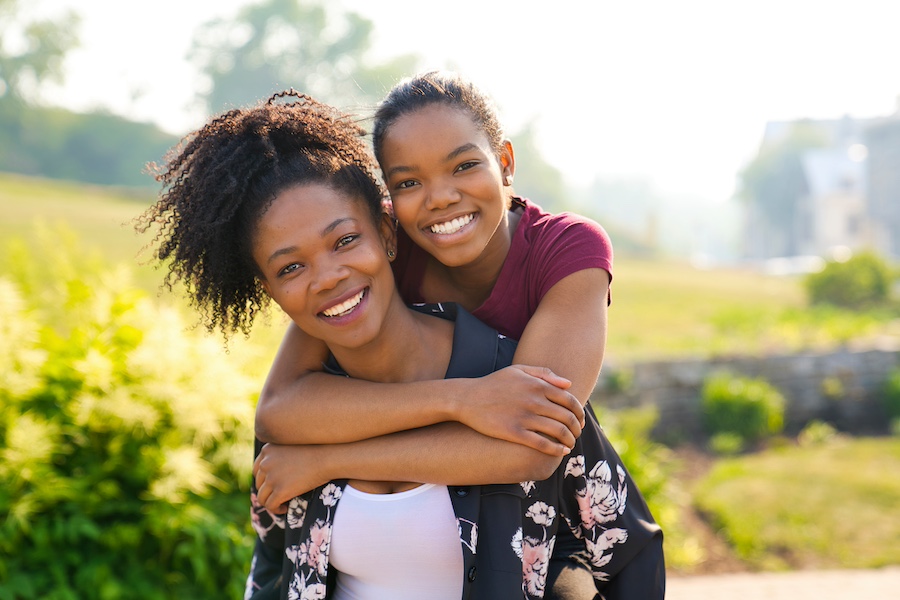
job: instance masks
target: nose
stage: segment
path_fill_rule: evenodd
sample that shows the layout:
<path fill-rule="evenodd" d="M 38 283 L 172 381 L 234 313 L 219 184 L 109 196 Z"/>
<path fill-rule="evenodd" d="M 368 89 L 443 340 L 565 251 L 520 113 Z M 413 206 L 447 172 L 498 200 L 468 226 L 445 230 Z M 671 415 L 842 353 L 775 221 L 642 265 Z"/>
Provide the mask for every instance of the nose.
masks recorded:
<path fill-rule="evenodd" d="M 462 194 L 452 181 L 442 180 L 432 184 L 426 198 L 425 207 L 429 210 L 441 210 L 461 201 Z"/>
<path fill-rule="evenodd" d="M 311 290 L 315 293 L 334 289 L 338 284 L 349 276 L 350 272 L 349 268 L 344 264 L 339 261 L 331 259 L 320 259 L 314 267 L 313 280 L 311 284 Z"/>

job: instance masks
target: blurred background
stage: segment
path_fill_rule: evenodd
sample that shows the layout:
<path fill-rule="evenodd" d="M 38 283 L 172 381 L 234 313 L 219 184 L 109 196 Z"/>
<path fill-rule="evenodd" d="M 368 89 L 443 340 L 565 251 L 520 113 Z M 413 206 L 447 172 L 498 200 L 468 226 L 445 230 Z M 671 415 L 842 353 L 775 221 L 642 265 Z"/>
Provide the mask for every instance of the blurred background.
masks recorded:
<path fill-rule="evenodd" d="M 158 190 L 144 168 L 213 114 L 291 87 L 366 117 L 397 80 L 425 69 L 453 69 L 473 80 L 494 98 L 517 154 L 516 191 L 552 211 L 572 210 L 596 219 L 610 232 L 617 253 L 607 359 L 592 402 L 667 532 L 668 561 L 674 575 L 815 568 L 872 568 L 900 564 L 900 289 L 900 39 L 894 30 L 900 8 L 875 0 L 716 2 L 710 0 L 613 2 L 573 0 L 553 7 L 464 0 L 446 6 L 402 0 L 222 0 L 212 3 L 88 0 L 0 0 L 0 432 L 0 598 L 142 598 L 240 593 L 253 539 L 247 508 L 254 403 L 285 324 L 276 313 L 245 338 L 207 335 L 177 289 L 167 290 L 130 222 L 150 204 Z"/>

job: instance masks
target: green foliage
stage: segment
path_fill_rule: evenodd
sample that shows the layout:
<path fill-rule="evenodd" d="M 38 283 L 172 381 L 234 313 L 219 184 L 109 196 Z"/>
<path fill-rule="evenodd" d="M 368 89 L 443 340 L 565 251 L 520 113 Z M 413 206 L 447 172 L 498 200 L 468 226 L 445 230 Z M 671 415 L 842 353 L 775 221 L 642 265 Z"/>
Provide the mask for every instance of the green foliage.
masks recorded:
<path fill-rule="evenodd" d="M 253 393 L 257 386 L 223 355 L 220 342 L 186 330 L 178 311 L 153 304 L 131 284 L 128 268 L 108 268 L 79 249 L 66 231 L 49 231 L 43 253 L 28 253 L 23 244 L 8 251 L 0 275 L 0 443 L 0 571 L 0 598 L 106 598 L 239 597 L 251 550 L 247 496 L 252 443 Z"/>
<path fill-rule="evenodd" d="M 889 419 L 900 419 L 900 368 L 895 368 L 888 376 L 883 386 L 882 397 L 885 410 Z"/>
<path fill-rule="evenodd" d="M 633 479 L 638 485 L 652 513 L 665 532 L 667 565 L 684 568 L 692 566 L 701 560 L 702 554 L 692 533 L 681 526 L 679 518 L 682 508 L 689 501 L 683 490 L 671 477 L 677 465 L 672 452 L 667 447 L 652 440 L 651 433 L 659 418 L 656 408 L 648 408 L 610 411 L 594 408 L 595 413 Z"/>
<path fill-rule="evenodd" d="M 830 443 L 785 447 L 718 461 L 710 472 L 693 490 L 694 502 L 752 569 L 785 569 L 876 568 L 900 563 L 900 513 L 895 509 L 900 503 L 900 438 L 883 437 L 870 439 L 835 438 Z"/>
<path fill-rule="evenodd" d="M 701 393 L 701 409 L 704 426 L 711 435 L 726 433 L 733 434 L 748 442 L 756 441 L 781 432 L 783 428 L 785 399 L 777 389 L 761 378 L 753 378 L 723 372 L 710 375 L 704 383 Z"/>
<path fill-rule="evenodd" d="M 809 300 L 813 304 L 827 304 L 850 309 L 860 309 L 883 305 L 889 300 L 891 284 L 893 278 L 890 266 L 876 254 L 869 252 L 857 254 L 843 262 L 829 261 L 821 272 L 809 274 L 804 281 Z"/>
<path fill-rule="evenodd" d="M 813 420 L 805 426 L 798 436 L 797 440 L 799 445 L 803 446 L 818 445 L 824 444 L 832 441 L 836 439 L 838 435 L 837 430 L 830 424 L 826 422 L 818 420 Z"/>
<path fill-rule="evenodd" d="M 80 114 L 61 109 L 30 106 L 0 98 L 0 170 L 33 175 L 39 174 L 51 178 L 76 180 L 90 183 L 149 187 L 155 185 L 153 179 L 144 171 L 147 163 L 160 160 L 168 149 L 178 141 L 177 137 L 163 132 L 154 125 L 133 122 L 113 115 L 100 112 Z"/>
<path fill-rule="evenodd" d="M 76 45 L 75 25 L 79 21 L 74 14 L 69 12 L 55 21 L 47 19 L 39 20 L 26 16 L 23 10 L 24 3 L 19 0 L 0 0 L 0 98 L 5 94 L 20 101 L 26 92 L 22 84 L 34 84 L 46 79 L 59 79 L 62 61 L 68 50 Z"/>
<path fill-rule="evenodd" d="M 745 450 L 746 442 L 743 436 L 734 432 L 724 431 L 712 435 L 709 440 L 708 446 L 711 451 L 718 455 L 726 456 L 738 454 Z"/>
<path fill-rule="evenodd" d="M 292 86 L 323 101 L 340 106 L 377 102 L 395 82 L 412 71 L 419 59 L 409 54 L 381 64 L 374 64 L 368 57 L 374 24 L 355 13 L 336 13 L 322 0 L 264 0 L 244 6 L 234 18 L 213 20 L 200 27 L 194 38 L 190 58 L 210 81 L 209 90 L 203 98 L 210 114 L 237 106 L 249 105 L 276 92 Z"/>

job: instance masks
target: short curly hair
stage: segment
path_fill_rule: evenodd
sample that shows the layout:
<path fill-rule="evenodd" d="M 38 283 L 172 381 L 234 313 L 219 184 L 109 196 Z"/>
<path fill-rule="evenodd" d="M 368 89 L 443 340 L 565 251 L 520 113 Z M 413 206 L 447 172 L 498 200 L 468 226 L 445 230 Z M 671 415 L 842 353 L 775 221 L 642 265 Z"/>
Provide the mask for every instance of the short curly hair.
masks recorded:
<path fill-rule="evenodd" d="M 292 186 L 316 183 L 327 185 L 365 203 L 375 223 L 381 218 L 385 194 L 376 174 L 378 170 L 365 139 L 365 130 L 349 115 L 293 90 L 276 94 L 254 107 L 235 109 L 218 116 L 188 136 L 166 154 L 163 165 L 149 164 L 150 171 L 163 187 L 156 202 L 136 220 L 136 228 L 141 234 L 155 225 L 158 229 L 153 241 L 155 258 L 169 266 L 163 283 L 170 291 L 176 282 L 184 283 L 191 305 L 199 311 L 209 331 L 219 329 L 227 336 L 238 331 L 248 334 L 256 315 L 267 306 L 267 295 L 258 278 L 259 270 L 252 257 L 252 240 L 258 221 L 280 192 Z"/>

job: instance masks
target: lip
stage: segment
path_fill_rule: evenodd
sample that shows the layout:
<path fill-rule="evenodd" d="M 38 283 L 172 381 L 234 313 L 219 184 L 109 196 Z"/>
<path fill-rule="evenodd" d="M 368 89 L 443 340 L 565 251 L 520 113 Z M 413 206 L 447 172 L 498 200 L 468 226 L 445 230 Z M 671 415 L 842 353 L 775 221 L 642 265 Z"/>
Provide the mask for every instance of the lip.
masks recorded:
<path fill-rule="evenodd" d="M 368 286 L 359 286 L 335 298 L 330 300 L 316 311 L 316 316 L 321 319 L 331 324 L 342 324 L 351 320 L 360 312 L 359 310 L 368 300 L 370 289 Z M 326 317 L 323 312 L 334 307 L 335 307 L 359 294 L 360 292 L 364 292 L 362 297 L 356 307 L 348 314 L 341 316 Z"/>

